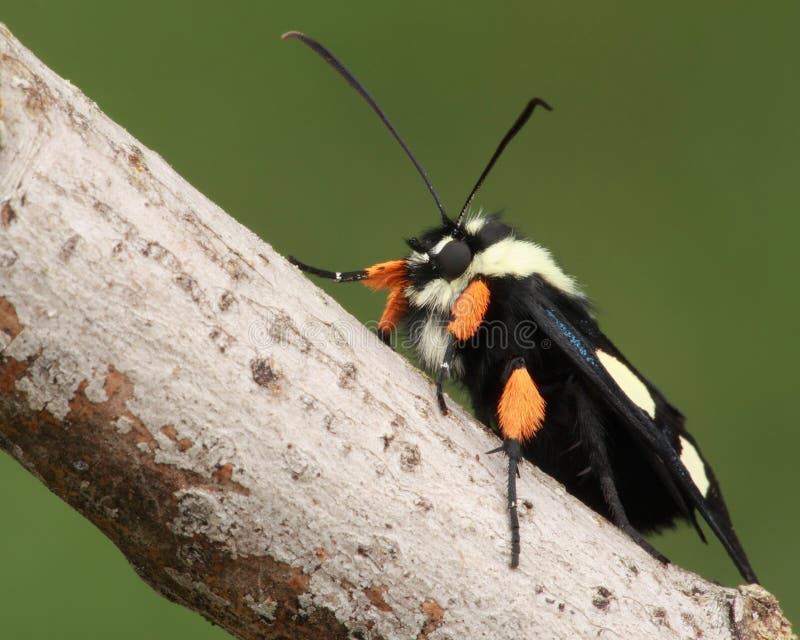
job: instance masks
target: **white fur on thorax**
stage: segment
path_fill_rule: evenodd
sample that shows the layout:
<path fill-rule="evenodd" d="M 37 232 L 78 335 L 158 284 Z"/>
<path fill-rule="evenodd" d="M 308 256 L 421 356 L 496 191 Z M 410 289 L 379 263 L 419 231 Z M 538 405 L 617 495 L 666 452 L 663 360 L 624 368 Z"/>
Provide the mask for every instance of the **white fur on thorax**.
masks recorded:
<path fill-rule="evenodd" d="M 441 312 L 449 310 L 474 276 L 481 274 L 487 277 L 524 277 L 536 274 L 553 286 L 569 295 L 583 296 L 574 278 L 563 272 L 547 249 L 531 241 L 510 236 L 493 244 L 486 249 L 474 255 L 470 265 L 460 277 L 449 282 L 442 278 L 435 279 L 419 290 L 412 286 L 407 289 L 406 293 L 413 305 Z M 464 229 L 470 234 L 476 234 L 487 220 L 482 217 L 475 217 L 467 221 Z M 453 238 L 445 237 L 430 252 L 435 255 Z M 414 258 L 422 260 L 422 254 L 417 254 Z"/>

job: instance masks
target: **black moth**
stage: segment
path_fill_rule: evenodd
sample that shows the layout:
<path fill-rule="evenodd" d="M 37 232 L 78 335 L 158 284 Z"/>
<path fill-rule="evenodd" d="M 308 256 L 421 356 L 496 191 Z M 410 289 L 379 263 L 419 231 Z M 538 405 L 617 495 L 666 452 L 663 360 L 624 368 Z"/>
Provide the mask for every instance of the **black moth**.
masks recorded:
<path fill-rule="evenodd" d="M 690 521 L 705 542 L 694 512 L 699 512 L 725 547 L 744 579 L 753 584 L 758 580 L 735 533 L 715 475 L 684 426 L 684 417 L 635 369 L 599 329 L 586 298 L 545 249 L 525 238 L 496 218 L 469 214 L 471 201 L 502 152 L 538 106 L 551 110 L 540 98 L 531 100 L 498 146 L 454 222 L 450 219 L 426 174 L 375 101 L 335 56 L 316 40 L 296 31 L 282 36 L 302 41 L 332 66 L 372 107 L 410 158 L 434 198 L 441 214 L 442 225 L 408 241 L 412 253 L 407 258 L 380 263 L 359 271 L 337 272 L 318 269 L 289 258 L 303 271 L 339 282 L 359 281 L 375 289 L 389 289 L 389 297 L 377 331 L 387 344 L 392 331 L 404 325 L 423 364 L 437 373 L 437 397 L 442 411 L 447 413 L 441 386 L 448 372 L 468 389 L 476 416 L 504 436 L 500 450 L 508 456 L 508 501 L 512 534 L 512 566 L 518 566 L 520 545 L 516 500 L 516 478 L 519 459 L 524 456 L 565 485 L 568 491 L 628 533 L 637 543 L 662 562 L 667 560 L 641 536 L 681 518 Z"/>

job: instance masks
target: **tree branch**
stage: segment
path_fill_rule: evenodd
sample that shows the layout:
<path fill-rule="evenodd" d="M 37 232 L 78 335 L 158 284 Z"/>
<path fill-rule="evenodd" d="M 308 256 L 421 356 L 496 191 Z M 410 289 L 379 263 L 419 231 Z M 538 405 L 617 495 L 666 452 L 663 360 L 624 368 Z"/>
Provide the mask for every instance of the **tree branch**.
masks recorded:
<path fill-rule="evenodd" d="M 0 26 L 0 446 L 113 540 L 144 580 L 168 598 L 193 609 L 240 638 L 447 638 L 596 637 L 604 631 L 621 638 L 784 638 L 792 635 L 774 599 L 761 588 L 723 589 L 674 566 L 662 567 L 612 526 L 565 494 L 563 488 L 526 463 L 520 481 L 523 556 L 519 570 L 508 569 L 509 535 L 504 495 L 505 463 L 501 457 L 484 455 L 497 441 L 460 409 L 443 418 L 436 409 L 431 382 L 387 348 L 271 249 L 185 182 L 156 154 L 144 148 L 70 84 L 49 70 Z"/>

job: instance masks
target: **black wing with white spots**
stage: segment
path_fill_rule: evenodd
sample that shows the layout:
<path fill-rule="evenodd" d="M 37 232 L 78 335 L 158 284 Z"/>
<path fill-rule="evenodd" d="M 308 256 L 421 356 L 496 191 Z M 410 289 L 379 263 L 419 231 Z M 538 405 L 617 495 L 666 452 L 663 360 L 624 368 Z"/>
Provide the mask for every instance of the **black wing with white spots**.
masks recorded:
<path fill-rule="evenodd" d="M 530 281 L 535 290 L 528 300 L 528 309 L 538 328 L 573 365 L 597 403 L 606 404 L 616 416 L 612 427 L 607 419 L 603 429 L 608 433 L 620 424 L 640 446 L 639 450 L 670 495 L 679 514 L 689 519 L 702 534 L 693 516 L 693 509 L 700 513 L 731 556 L 743 577 L 750 582 L 757 582 L 756 576 L 736 535 L 716 478 L 684 424 L 684 418 L 624 357 L 600 330 L 584 305 L 566 296 L 534 276 Z"/>

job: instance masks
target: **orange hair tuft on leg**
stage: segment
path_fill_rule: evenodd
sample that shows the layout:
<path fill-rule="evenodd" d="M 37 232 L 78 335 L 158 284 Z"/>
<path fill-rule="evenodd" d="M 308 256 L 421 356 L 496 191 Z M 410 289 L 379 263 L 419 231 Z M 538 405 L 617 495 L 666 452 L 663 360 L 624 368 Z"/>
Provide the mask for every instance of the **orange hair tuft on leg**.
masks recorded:
<path fill-rule="evenodd" d="M 402 287 L 396 287 L 389 293 L 386 305 L 378 325 L 379 332 L 384 335 L 391 333 L 408 310 L 409 302 L 405 295 Z"/>
<path fill-rule="evenodd" d="M 366 268 L 367 277 L 362 280 L 363 284 L 368 287 L 374 289 L 394 289 L 407 286 L 408 282 L 407 266 L 406 261 L 401 259 L 378 263 Z"/>
<path fill-rule="evenodd" d="M 499 424 L 504 437 L 516 439 L 523 443 L 531 439 L 542 426 L 545 416 L 545 401 L 524 365 L 513 371 L 505 385 L 498 406 L 498 412 Z"/>
<path fill-rule="evenodd" d="M 460 341 L 466 340 L 472 337 L 478 329 L 484 318 L 490 302 L 490 292 L 488 286 L 481 280 L 476 279 L 471 282 L 454 303 L 451 312 L 451 320 L 446 330 L 451 333 Z"/>

